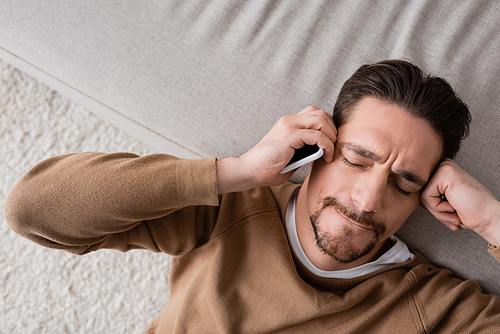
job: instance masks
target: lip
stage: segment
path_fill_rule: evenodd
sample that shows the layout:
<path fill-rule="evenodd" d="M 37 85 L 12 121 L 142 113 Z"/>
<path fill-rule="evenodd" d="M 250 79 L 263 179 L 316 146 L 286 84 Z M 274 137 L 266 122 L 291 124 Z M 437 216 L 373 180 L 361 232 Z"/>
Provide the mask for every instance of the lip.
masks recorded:
<path fill-rule="evenodd" d="M 365 230 L 369 230 L 373 231 L 373 228 L 367 227 L 360 224 L 356 222 L 355 222 L 337 210 L 335 208 L 335 210 L 338 214 L 344 218 L 349 222 L 357 227 L 361 228 Z"/>

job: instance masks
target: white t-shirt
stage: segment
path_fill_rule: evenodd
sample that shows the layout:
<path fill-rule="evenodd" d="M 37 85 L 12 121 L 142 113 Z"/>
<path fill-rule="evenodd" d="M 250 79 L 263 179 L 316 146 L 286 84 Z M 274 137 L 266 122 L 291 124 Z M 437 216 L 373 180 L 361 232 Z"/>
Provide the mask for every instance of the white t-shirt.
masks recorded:
<path fill-rule="evenodd" d="M 328 271 L 320 270 L 311 263 L 304 252 L 299 240 L 296 227 L 295 215 L 296 195 L 291 198 L 291 199 L 286 212 L 286 221 L 287 231 L 292 250 L 296 256 L 307 269 L 317 276 L 328 278 L 337 278 L 348 279 L 368 274 L 384 268 L 391 265 L 405 262 L 414 258 L 414 254 L 410 252 L 406 244 L 395 236 L 391 236 L 390 238 L 393 242 L 393 246 L 385 253 L 376 260 L 351 269 L 332 271 Z"/>

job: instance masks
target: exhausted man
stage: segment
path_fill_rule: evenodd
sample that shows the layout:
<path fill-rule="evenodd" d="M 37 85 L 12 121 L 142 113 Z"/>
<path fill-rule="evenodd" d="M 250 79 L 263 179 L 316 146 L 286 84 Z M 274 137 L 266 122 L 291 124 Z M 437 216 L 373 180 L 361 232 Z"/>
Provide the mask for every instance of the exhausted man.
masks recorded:
<path fill-rule="evenodd" d="M 173 255 L 170 282 L 171 295 L 167 308 L 151 325 L 146 333 L 308 333 L 361 333 L 494 332 L 500 328 L 500 300 L 496 296 L 483 294 L 476 283 L 455 278 L 448 270 L 435 267 L 419 254 L 411 251 L 394 234 L 417 207 L 422 205 L 441 222 L 453 230 L 471 229 L 483 237 L 491 255 L 500 261 L 500 204 L 489 191 L 452 161 L 466 135 L 471 118 L 468 109 L 443 79 L 424 75 L 415 65 L 404 61 L 391 60 L 363 66 L 344 84 L 334 107 L 333 118 L 323 110 L 311 106 L 297 114 L 283 117 L 255 147 L 241 156 L 222 159 L 185 160 L 162 154 L 141 157 L 125 153 L 108 154 L 86 153 L 58 156 L 42 162 L 29 171 L 10 193 L 5 208 L 5 218 L 17 233 L 44 246 L 81 255 L 104 247 L 125 251 L 139 248 Z M 317 145 L 324 150 L 324 156 L 313 163 L 311 171 L 302 186 L 286 182 L 294 172 L 280 173 L 295 151 L 306 144 Z"/>

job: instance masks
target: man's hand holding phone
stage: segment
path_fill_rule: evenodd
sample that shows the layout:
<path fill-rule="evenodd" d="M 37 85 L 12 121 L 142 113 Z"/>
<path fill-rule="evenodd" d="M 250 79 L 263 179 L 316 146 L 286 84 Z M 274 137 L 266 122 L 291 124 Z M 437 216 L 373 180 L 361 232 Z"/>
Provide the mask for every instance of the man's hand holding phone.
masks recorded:
<path fill-rule="evenodd" d="M 307 145 L 316 145 L 323 150 L 323 157 L 328 162 L 333 161 L 334 149 L 337 133 L 332 117 L 325 111 L 311 106 L 306 108 L 296 115 L 290 115 L 282 117 L 261 141 L 251 150 L 239 157 L 223 159 L 217 162 L 217 176 L 219 193 L 239 191 L 245 190 L 260 186 L 270 186 L 285 183 L 293 174 L 296 169 L 280 173 L 291 160 L 296 151 Z"/>

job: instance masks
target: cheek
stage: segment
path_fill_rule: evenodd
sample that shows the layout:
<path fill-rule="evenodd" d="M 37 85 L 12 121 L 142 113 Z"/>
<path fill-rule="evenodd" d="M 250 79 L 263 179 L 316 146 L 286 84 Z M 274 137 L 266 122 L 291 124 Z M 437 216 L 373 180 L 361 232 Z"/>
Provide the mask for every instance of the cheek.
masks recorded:
<path fill-rule="evenodd" d="M 352 175 L 347 174 L 342 161 L 343 160 L 335 158 L 333 162 L 329 163 L 325 162 L 323 158 L 315 161 L 309 177 L 308 186 L 310 192 L 315 194 L 314 197 L 319 200 L 326 196 L 334 195 L 339 196 L 352 188 Z"/>
<path fill-rule="evenodd" d="M 414 198 L 408 198 L 400 201 L 396 201 L 391 205 L 389 209 L 385 220 L 388 226 L 387 233 L 391 235 L 395 233 L 404 223 L 413 212 L 420 204 L 419 197 Z"/>
<path fill-rule="evenodd" d="M 320 183 L 327 184 L 335 184 L 339 186 L 345 183 L 355 180 L 355 169 L 351 168 L 344 163 L 343 159 L 344 159 L 339 150 L 335 150 L 334 159 L 332 162 L 328 163 L 323 159 L 319 159 L 314 162 L 311 174 L 312 179 Z"/>

